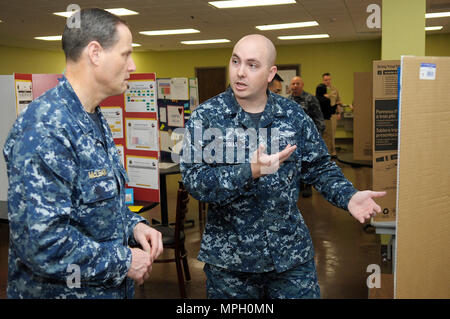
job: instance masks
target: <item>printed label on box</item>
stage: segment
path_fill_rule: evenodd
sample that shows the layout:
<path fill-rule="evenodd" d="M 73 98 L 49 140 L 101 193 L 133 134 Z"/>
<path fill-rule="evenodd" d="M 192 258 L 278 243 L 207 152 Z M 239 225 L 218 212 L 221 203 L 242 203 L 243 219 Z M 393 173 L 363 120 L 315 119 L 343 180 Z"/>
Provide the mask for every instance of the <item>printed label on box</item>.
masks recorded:
<path fill-rule="evenodd" d="M 421 63 L 420 70 L 420 79 L 423 80 L 435 80 L 436 78 L 436 64 L 430 63 Z"/>

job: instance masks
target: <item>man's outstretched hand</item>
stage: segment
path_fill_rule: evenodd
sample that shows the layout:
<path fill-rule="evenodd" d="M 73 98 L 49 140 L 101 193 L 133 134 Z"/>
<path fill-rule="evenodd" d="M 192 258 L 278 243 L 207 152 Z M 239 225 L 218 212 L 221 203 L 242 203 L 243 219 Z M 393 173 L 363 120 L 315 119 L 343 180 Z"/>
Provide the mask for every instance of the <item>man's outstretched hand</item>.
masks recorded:
<path fill-rule="evenodd" d="M 359 191 L 353 195 L 348 204 L 348 209 L 351 215 L 361 223 L 363 223 L 368 219 L 372 217 L 381 212 L 381 208 L 372 198 L 382 197 L 386 195 L 386 191 L 380 192 L 367 190 L 365 191 Z"/>

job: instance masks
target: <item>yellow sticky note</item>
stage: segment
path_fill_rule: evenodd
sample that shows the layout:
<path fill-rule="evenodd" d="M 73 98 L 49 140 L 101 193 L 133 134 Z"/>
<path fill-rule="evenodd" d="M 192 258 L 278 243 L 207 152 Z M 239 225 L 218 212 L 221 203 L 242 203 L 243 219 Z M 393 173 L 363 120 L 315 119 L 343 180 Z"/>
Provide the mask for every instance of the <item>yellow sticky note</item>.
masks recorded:
<path fill-rule="evenodd" d="M 131 211 L 134 212 L 138 212 L 145 206 L 128 206 Z"/>

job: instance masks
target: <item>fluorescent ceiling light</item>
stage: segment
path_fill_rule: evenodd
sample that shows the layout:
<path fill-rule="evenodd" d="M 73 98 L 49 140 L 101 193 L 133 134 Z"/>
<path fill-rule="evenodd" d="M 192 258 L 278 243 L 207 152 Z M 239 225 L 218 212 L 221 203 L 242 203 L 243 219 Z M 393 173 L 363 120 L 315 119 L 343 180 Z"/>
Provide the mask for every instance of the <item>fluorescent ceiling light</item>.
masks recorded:
<path fill-rule="evenodd" d="M 132 47 L 139 47 L 142 45 L 137 43 L 132 43 Z"/>
<path fill-rule="evenodd" d="M 194 29 L 176 29 L 172 30 L 162 30 L 146 31 L 138 32 L 141 34 L 150 36 L 165 35 L 185 34 L 195 33 L 199 33 L 201 31 Z"/>
<path fill-rule="evenodd" d="M 227 39 L 212 39 L 210 40 L 205 40 L 187 41 L 181 41 L 182 44 L 190 45 L 205 44 L 222 43 L 226 43 L 231 41 Z"/>
<path fill-rule="evenodd" d="M 110 9 L 105 9 L 105 11 L 107 11 L 118 16 L 139 15 L 138 14 L 140 13 L 130 10 L 129 10 L 125 8 L 114 8 Z"/>
<path fill-rule="evenodd" d="M 140 13 L 134 11 L 123 8 L 113 8 L 111 9 L 105 9 L 105 11 L 107 11 L 118 16 L 132 15 L 136 15 Z M 71 16 L 75 11 L 69 11 L 65 12 L 54 12 L 53 14 L 67 18 Z"/>
<path fill-rule="evenodd" d="M 446 17 L 450 17 L 450 12 L 439 12 L 435 13 L 427 13 L 425 14 L 425 18 L 435 18 Z"/>
<path fill-rule="evenodd" d="M 256 28 L 262 31 L 271 30 L 276 30 L 294 28 L 300 28 L 305 27 L 318 26 L 319 25 L 317 21 L 309 21 L 305 22 L 289 23 L 284 24 L 280 24 L 266 25 L 256 26 Z"/>
<path fill-rule="evenodd" d="M 294 0 L 230 0 L 228 1 L 215 1 L 207 2 L 210 4 L 220 9 L 227 8 L 249 7 L 258 6 L 280 5 L 285 4 L 292 4 L 297 2 Z"/>
<path fill-rule="evenodd" d="M 327 38 L 331 37 L 327 34 L 314 34 L 312 35 L 306 35 L 288 36 L 279 36 L 278 39 L 283 40 L 289 40 L 306 39 L 314 39 L 323 38 Z"/>
<path fill-rule="evenodd" d="M 62 39 L 62 36 L 60 35 L 56 35 L 58 36 L 47 36 L 39 37 L 35 37 L 33 38 L 39 40 L 52 41 L 58 41 Z"/>
<path fill-rule="evenodd" d="M 65 12 L 55 12 L 52 14 L 60 16 L 67 18 L 71 16 L 74 12 L 77 12 L 75 11 L 69 11 Z"/>
<path fill-rule="evenodd" d="M 443 30 L 441 29 L 443 29 L 443 26 L 432 26 L 430 27 L 425 27 L 425 31 Z"/>

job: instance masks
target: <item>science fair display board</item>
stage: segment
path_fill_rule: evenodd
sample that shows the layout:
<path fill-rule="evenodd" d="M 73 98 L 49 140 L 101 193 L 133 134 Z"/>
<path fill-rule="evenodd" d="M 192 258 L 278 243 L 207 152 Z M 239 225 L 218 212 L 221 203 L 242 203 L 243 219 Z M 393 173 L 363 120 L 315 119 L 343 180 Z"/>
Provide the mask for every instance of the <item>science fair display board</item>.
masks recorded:
<path fill-rule="evenodd" d="M 131 74 L 128 83 L 128 88 L 124 94 L 111 97 L 100 103 L 101 110 L 110 127 L 123 164 L 128 174 L 129 180 L 127 186 L 133 189 L 134 200 L 160 202 L 159 183 L 159 144 L 156 73 L 143 73 L 141 74 Z"/>
<path fill-rule="evenodd" d="M 159 144 L 156 73 L 144 73 L 142 74 L 131 74 L 128 83 L 128 90 L 123 94 L 110 97 L 100 103 L 101 110 L 111 129 L 113 138 L 124 166 L 128 174 L 129 180 L 127 187 L 133 189 L 134 200 L 160 202 L 159 185 L 159 169 L 158 165 L 159 155 Z M 58 79 L 63 76 L 59 74 L 14 74 L 14 87 L 16 115 L 20 114 L 28 105 L 33 100 L 58 84 Z"/>

